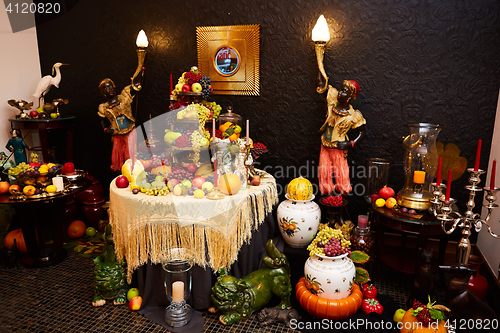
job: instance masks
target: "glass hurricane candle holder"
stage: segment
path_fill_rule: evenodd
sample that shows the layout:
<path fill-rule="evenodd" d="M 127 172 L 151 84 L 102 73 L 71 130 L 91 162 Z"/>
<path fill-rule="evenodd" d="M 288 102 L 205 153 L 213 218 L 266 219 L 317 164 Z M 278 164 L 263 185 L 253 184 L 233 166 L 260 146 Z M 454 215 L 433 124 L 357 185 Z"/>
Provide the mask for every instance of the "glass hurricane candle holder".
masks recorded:
<path fill-rule="evenodd" d="M 192 317 L 192 310 L 190 305 L 186 301 L 190 295 L 192 283 L 192 273 L 191 269 L 193 265 L 193 254 L 190 250 L 182 248 L 174 248 L 166 251 L 162 260 L 162 265 L 164 272 L 164 285 L 166 294 L 170 304 L 165 311 L 165 320 L 167 324 L 173 327 L 180 327 L 186 325 Z"/>

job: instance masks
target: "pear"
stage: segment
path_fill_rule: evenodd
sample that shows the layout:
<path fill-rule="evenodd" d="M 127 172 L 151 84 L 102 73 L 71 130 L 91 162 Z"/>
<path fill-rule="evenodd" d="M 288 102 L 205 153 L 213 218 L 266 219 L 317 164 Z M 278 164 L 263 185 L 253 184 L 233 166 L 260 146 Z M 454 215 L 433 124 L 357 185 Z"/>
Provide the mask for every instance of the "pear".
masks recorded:
<path fill-rule="evenodd" d="M 172 144 L 178 137 L 182 136 L 182 134 L 178 132 L 177 132 L 170 131 L 166 133 L 164 137 L 164 141 L 169 145 L 173 145 Z"/>

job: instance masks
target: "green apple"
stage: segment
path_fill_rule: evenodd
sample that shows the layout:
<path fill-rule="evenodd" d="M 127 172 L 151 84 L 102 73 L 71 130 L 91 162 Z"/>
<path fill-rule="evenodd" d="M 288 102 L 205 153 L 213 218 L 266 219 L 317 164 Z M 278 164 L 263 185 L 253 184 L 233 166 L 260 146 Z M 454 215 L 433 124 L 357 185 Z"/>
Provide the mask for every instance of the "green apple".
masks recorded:
<path fill-rule="evenodd" d="M 394 312 L 393 320 L 396 322 L 401 322 L 406 312 L 404 309 L 399 309 Z"/>
<path fill-rule="evenodd" d="M 214 186 L 211 182 L 206 182 L 202 184 L 202 190 L 207 190 L 207 192 L 211 192 L 213 190 Z"/>
<path fill-rule="evenodd" d="M 192 184 L 190 180 L 186 179 L 185 179 L 181 182 L 182 186 L 183 186 L 187 188 L 191 188 Z"/>
<path fill-rule="evenodd" d="M 140 296 L 139 291 L 137 288 L 131 288 L 127 293 L 127 301 L 130 301 L 133 297 Z"/>
<path fill-rule="evenodd" d="M 194 92 L 200 92 L 202 91 L 202 87 L 200 83 L 196 82 L 191 85 L 191 90 Z"/>
<path fill-rule="evenodd" d="M 86 236 L 90 237 L 94 237 L 96 234 L 96 229 L 92 227 L 88 227 L 85 232 Z"/>

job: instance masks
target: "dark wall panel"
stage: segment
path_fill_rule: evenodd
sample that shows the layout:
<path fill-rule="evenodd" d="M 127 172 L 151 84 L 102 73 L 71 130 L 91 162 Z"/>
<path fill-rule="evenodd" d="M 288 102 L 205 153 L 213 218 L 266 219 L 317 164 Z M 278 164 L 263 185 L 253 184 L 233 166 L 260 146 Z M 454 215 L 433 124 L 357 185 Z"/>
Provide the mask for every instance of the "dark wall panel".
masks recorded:
<path fill-rule="evenodd" d="M 437 140 L 446 143 L 456 143 L 472 167 L 478 138 L 483 140 L 481 168 L 487 167 L 500 81 L 500 4 L 497 0 L 387 1 L 348 1 L 252 0 L 231 2 L 218 0 L 154 1 L 80 1 L 67 13 L 37 27 L 42 73 L 48 75 L 54 62 L 69 62 L 70 66 L 62 68 L 62 81 L 59 89 L 52 89 L 48 98 L 66 97 L 71 101 L 65 112 L 77 116 L 75 164 L 88 171 L 107 185 L 115 175 L 109 168 L 112 145 L 108 136 L 103 133 L 97 113 L 98 105 L 104 101 L 97 88 L 101 79 L 111 77 L 120 89 L 126 85 L 136 66 L 135 38 L 141 29 L 145 29 L 150 42 L 146 64 L 146 83 L 138 98 L 138 123 L 168 111 L 169 73 L 175 78 L 197 63 L 196 42 L 196 26 L 261 24 L 261 95 L 257 97 L 233 96 L 213 96 L 223 107 L 232 104 L 236 113 L 252 120 L 251 137 L 268 145 L 269 151 L 259 161 L 277 175 L 280 187 L 284 187 L 300 171 L 315 183 L 320 145 L 319 129 L 325 117 L 325 96 L 314 92 L 317 70 L 311 31 L 319 15 L 324 14 L 331 28 L 332 39 L 326 50 L 325 65 L 331 83 L 336 86 L 345 78 L 359 81 L 361 91 L 353 106 L 362 112 L 367 121 L 367 138 L 349 154 L 350 165 L 356 167 L 363 166 L 369 157 L 384 157 L 392 162 L 389 184 L 397 190 L 403 186 L 403 156 L 402 137 L 408 133 L 404 123 L 427 122 L 445 125 Z M 465 175 L 454 183 L 452 194 L 465 204 L 467 196 L 462 187 L 468 182 Z M 360 196 L 350 198 L 349 212 L 355 215 L 365 212 L 367 208 Z M 364 179 L 352 176 L 353 184 L 363 183 Z"/>

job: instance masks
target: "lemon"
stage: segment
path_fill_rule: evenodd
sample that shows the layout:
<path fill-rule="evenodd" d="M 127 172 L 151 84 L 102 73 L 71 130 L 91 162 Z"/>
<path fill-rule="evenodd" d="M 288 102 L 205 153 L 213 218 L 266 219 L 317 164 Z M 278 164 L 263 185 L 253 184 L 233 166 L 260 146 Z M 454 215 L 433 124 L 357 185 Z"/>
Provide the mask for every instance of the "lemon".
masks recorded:
<path fill-rule="evenodd" d="M 53 193 L 57 192 L 57 187 L 54 185 L 48 185 L 45 189 L 46 192 L 49 193 Z"/>
<path fill-rule="evenodd" d="M 378 198 L 375 202 L 376 207 L 383 207 L 385 204 L 385 200 L 382 198 Z"/>
<path fill-rule="evenodd" d="M 195 198 L 200 199 L 204 197 L 205 195 L 204 191 L 200 189 L 196 189 L 193 193 Z"/>

